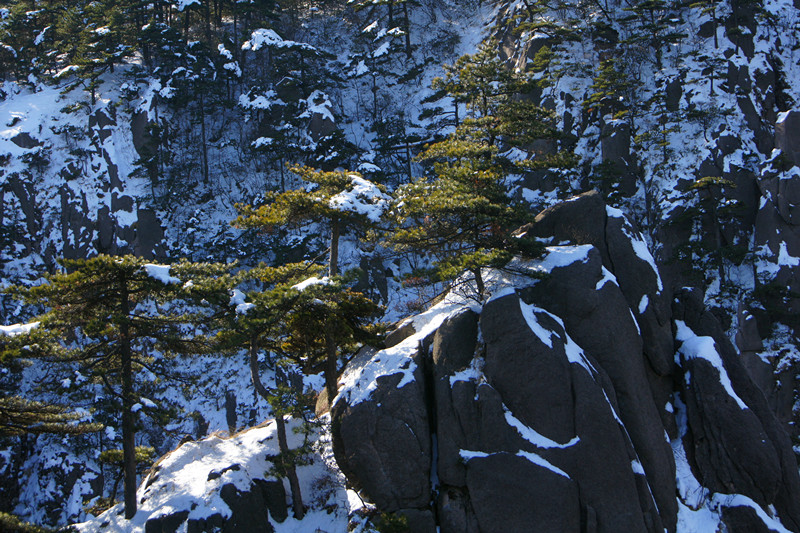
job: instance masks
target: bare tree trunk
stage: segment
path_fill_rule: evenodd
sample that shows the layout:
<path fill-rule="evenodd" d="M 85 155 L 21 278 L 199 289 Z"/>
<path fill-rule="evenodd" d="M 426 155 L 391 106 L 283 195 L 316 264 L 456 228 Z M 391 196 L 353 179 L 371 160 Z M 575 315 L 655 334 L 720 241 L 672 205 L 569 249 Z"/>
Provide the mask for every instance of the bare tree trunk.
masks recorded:
<path fill-rule="evenodd" d="M 289 458 L 290 452 L 287 438 L 285 421 L 282 413 L 276 411 L 275 415 L 278 437 L 279 449 L 281 453 L 281 461 L 289 481 L 292 498 L 293 511 L 296 519 L 301 519 L 304 515 L 304 508 L 301 490 L 295 467 Z M 257 393 L 265 400 L 269 402 L 271 395 L 261 381 L 258 365 L 257 348 L 257 342 L 254 337 L 250 342 L 249 357 L 249 364 L 252 382 Z"/>
<path fill-rule="evenodd" d="M 121 280 L 122 285 L 121 296 L 121 313 L 124 318 L 120 328 L 121 340 L 120 344 L 121 354 L 122 404 L 122 429 L 123 451 L 124 495 L 125 519 L 131 519 L 135 514 L 137 509 L 136 494 L 136 467 L 135 444 L 135 425 L 133 407 L 134 402 L 133 391 L 133 376 L 130 329 L 127 319 L 130 313 L 130 305 L 126 282 Z"/>
<path fill-rule="evenodd" d="M 277 414 L 275 419 L 277 428 L 279 448 L 281 452 L 281 459 L 288 479 L 289 479 L 292 496 L 292 506 L 295 519 L 299 520 L 303 518 L 304 514 L 304 506 L 302 500 L 300 486 L 295 467 L 288 458 L 290 451 L 288 445 L 285 422 L 282 414 Z"/>
<path fill-rule="evenodd" d="M 338 217 L 334 216 L 331 220 L 331 239 L 330 244 L 329 267 L 329 276 L 335 276 L 339 274 L 338 259 L 338 255 L 340 231 L 340 221 Z"/>
<path fill-rule="evenodd" d="M 408 10 L 408 2 L 404 1 L 402 5 L 404 16 L 404 25 L 403 29 L 405 34 L 405 50 L 407 58 L 411 60 L 412 54 L 412 50 L 410 36 L 410 22 Z"/>
<path fill-rule="evenodd" d="M 326 330 L 325 334 L 326 340 L 326 359 L 324 372 L 329 405 L 332 405 L 334 399 L 338 392 L 338 367 L 337 346 L 329 325 L 326 325 Z"/>
<path fill-rule="evenodd" d="M 480 266 L 472 271 L 475 278 L 478 295 L 481 300 L 484 298 L 485 286 Z"/>
<path fill-rule="evenodd" d="M 200 118 L 201 132 L 202 166 L 203 180 L 204 184 L 209 184 L 209 174 L 208 155 L 207 142 L 205 118 L 204 101 L 202 90 L 200 93 Z"/>

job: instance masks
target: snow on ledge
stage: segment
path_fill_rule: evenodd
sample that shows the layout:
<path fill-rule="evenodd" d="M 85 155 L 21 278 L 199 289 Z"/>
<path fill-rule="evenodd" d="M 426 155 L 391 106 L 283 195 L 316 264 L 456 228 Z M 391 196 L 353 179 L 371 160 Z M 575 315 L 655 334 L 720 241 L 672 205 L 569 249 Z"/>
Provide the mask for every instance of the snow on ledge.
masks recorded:
<path fill-rule="evenodd" d="M 713 338 L 708 336 L 698 336 L 680 319 L 675 321 L 677 327 L 676 340 L 682 343 L 678 351 L 688 359 L 704 359 L 709 363 L 718 371 L 720 378 L 720 382 L 730 396 L 734 399 L 742 410 L 749 408 L 735 392 L 720 355 L 717 350 Z"/>
<path fill-rule="evenodd" d="M 459 453 L 460 457 L 465 461 L 468 461 L 474 459 L 486 458 L 495 455 L 515 455 L 518 457 L 525 459 L 534 464 L 566 478 L 571 479 L 569 475 L 565 472 L 535 453 L 520 450 L 515 454 L 507 452 L 500 452 L 490 453 L 466 450 L 461 449 Z"/>
<path fill-rule="evenodd" d="M 535 446 L 539 448 L 548 449 L 563 449 L 571 447 L 579 442 L 580 438 L 576 436 L 566 443 L 562 444 L 552 440 L 539 433 L 516 418 L 506 406 L 503 406 L 505 418 L 507 423 L 516 430 L 521 437 Z"/>
<path fill-rule="evenodd" d="M 369 361 L 354 368 L 347 366 L 339 381 L 342 386 L 339 393 L 332 403 L 336 403 L 343 398 L 351 407 L 368 399 L 377 387 L 377 379 L 381 377 L 401 374 L 402 378 L 397 385 L 399 389 L 414 381 L 414 372 L 417 366 L 413 359 L 419 349 L 419 345 L 423 339 L 435 331 L 446 319 L 467 307 L 462 303 L 451 303 L 446 300 L 423 313 L 414 317 L 411 323 L 415 333 L 396 345 L 375 353 Z"/>

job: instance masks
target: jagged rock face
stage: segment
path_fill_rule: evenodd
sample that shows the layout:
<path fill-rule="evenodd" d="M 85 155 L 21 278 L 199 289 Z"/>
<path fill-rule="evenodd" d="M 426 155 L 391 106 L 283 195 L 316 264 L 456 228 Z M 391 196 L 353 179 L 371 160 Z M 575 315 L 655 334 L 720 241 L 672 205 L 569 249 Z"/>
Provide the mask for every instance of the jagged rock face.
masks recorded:
<path fill-rule="evenodd" d="M 730 531 L 767 526 L 750 502 L 764 510 L 773 505 L 783 525 L 796 532 L 800 486 L 790 442 L 711 313 L 699 303 L 675 305 L 675 335 L 668 295 L 643 240 L 619 211 L 607 209 L 594 192 L 542 212 L 535 226 L 521 229 L 569 246 L 550 247 L 548 257 L 530 267 L 548 274 L 538 281 L 521 278 L 494 286 L 494 296 L 481 306 L 444 300 L 437 318 L 407 322 L 393 338 L 393 347 L 349 365 L 347 380 L 332 409 L 334 452 L 348 480 L 383 511 L 431 513 L 442 532 L 539 531 L 679 531 L 675 448 L 686 448 L 693 474 L 718 501 L 717 514 Z M 694 334 L 712 339 L 717 351 L 697 348 Z M 677 424 L 672 405 L 685 405 L 685 416 Z M 431 522 L 419 531 L 435 531 Z M 715 367 L 713 353 L 722 361 Z"/>
<path fill-rule="evenodd" d="M 800 479 L 797 474 L 797 464 L 788 436 L 773 415 L 761 390 L 753 383 L 716 318 L 702 307 L 702 301 L 697 291 L 682 291 L 674 301 L 674 314 L 679 330 L 676 338 L 682 341 L 679 352 L 684 370 L 682 396 L 686 404 L 690 433 L 688 438 L 700 476 L 706 486 L 715 492 L 744 494 L 762 506 L 775 505 L 785 526 L 794 531 L 800 530 Z M 712 357 L 698 355 L 697 343 L 713 343 L 714 349 L 705 351 Z"/>

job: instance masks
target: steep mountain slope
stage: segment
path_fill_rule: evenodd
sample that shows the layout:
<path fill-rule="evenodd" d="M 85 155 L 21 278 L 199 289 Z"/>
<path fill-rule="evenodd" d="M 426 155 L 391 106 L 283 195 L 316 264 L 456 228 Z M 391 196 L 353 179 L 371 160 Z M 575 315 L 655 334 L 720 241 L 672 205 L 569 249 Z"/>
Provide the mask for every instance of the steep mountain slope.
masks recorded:
<path fill-rule="evenodd" d="M 561 136 L 511 153 L 516 160 L 533 160 L 565 148 L 574 150 L 578 163 L 569 168 L 516 171 L 507 178 L 517 199 L 536 212 L 575 194 L 597 188 L 603 201 L 575 202 L 576 213 L 544 216 L 533 233 L 552 244 L 595 245 L 580 265 L 601 265 L 614 275 L 625 303 L 600 326 L 587 326 L 553 297 L 515 331 L 525 344 L 568 337 L 600 363 L 584 375 L 560 359 L 542 371 L 567 368 L 571 378 L 547 385 L 559 396 L 589 376 L 591 394 L 608 396 L 612 413 L 623 420 L 621 436 L 599 432 L 618 446 L 614 472 L 630 497 L 647 528 L 697 532 L 721 520 L 730 528 L 797 529 L 790 476 L 793 457 L 780 432 L 786 430 L 799 449 L 797 320 L 800 261 L 796 214 L 800 159 L 800 56 L 797 6 L 785 0 L 702 2 L 443 2 L 394 3 L 288 2 L 274 19 L 227 14 L 212 25 L 203 15 L 223 1 L 163 3 L 138 34 L 163 45 L 161 57 L 147 44 L 98 78 L 96 88 L 59 63 L 53 29 L 29 36 L 38 54 L 29 75 L 13 77 L 7 67 L 0 113 L 0 279 L 33 284 L 62 257 L 131 252 L 167 262 L 182 257 L 279 263 L 322 256 L 328 241 L 323 227 L 312 224 L 283 233 L 242 232 L 230 226 L 237 202 L 257 202 L 264 191 L 300 186 L 285 163 L 350 168 L 392 188 L 432 169 L 413 159 L 425 143 L 449 132 L 466 107 L 433 91 L 430 81 L 487 35 L 508 67 L 535 72 L 543 87 L 522 97 L 554 110 Z M 510 433 L 505 448 L 442 441 L 440 399 L 493 380 L 503 368 L 467 368 L 467 359 L 439 376 L 435 361 L 425 363 L 426 404 L 411 415 L 440 441 L 419 437 L 421 460 L 404 465 L 420 478 L 414 498 L 401 504 L 368 488 L 358 459 L 340 457 L 343 469 L 383 511 L 417 510 L 412 519 L 488 530 L 508 516 L 472 515 L 464 502 L 476 497 L 483 509 L 494 507 L 493 495 L 467 491 L 514 467 L 563 485 L 557 492 L 577 506 L 574 492 L 596 482 L 576 479 L 581 465 L 594 460 L 594 446 L 562 463 L 558 456 L 576 436 L 554 422 L 547 447 Z M 84 501 L 111 493 L 117 473 L 99 463 L 96 450 L 110 448 L 119 440 L 112 427 L 102 435 L 67 442 L 49 436 L 12 444 L 0 454 L 5 506 L 33 522 L 59 524 L 85 519 Z M 195 391 L 161 391 L 152 399 L 195 414 L 170 421 L 168 434 L 145 421 L 144 442 L 163 454 L 183 439 L 258 424 L 270 410 L 251 398 L 245 359 L 202 357 L 184 363 L 200 378 Z M 387 321 L 404 317 L 428 297 L 400 284 L 402 276 L 427 258 L 392 254 L 344 235 L 341 263 L 366 269 L 360 285 L 387 304 Z M 624 351 L 643 361 L 632 377 L 604 360 L 602 331 L 629 329 Z M 530 435 L 535 424 L 509 404 L 492 422 Z M 430 507 L 432 451 L 450 453 L 449 474 L 439 471 L 438 507 Z M 35 312 L 0 294 L 0 320 L 7 324 L 25 320 Z M 51 370 L 33 365 L 13 387 L 30 395 Z M 657 289 L 650 268 L 615 254 L 614 246 L 632 247 L 659 267 Z M 605 511 L 591 503 L 564 527 L 588 529 Z M 620 209 L 632 224 L 612 242 L 604 233 L 619 217 L 601 203 Z M 565 296 L 590 274 L 562 274 Z M 652 410 L 626 413 L 625 405 L 652 396 Z M 477 424 L 474 405 L 464 402 L 463 424 Z M 465 468 L 495 461 L 501 452 L 512 465 Z M 63 392 L 76 390 L 81 376 L 70 375 Z M 530 292 L 520 290 L 521 310 L 532 303 Z M 31 50 L 4 42 L 21 58 Z M 94 400 L 85 394 L 75 406 L 90 408 Z M 435 385 L 449 376 L 451 388 L 440 392 Z M 27 12 L 31 28 L 45 15 Z M 662 426 L 669 433 L 671 450 L 660 439 Z M 565 323 L 540 317 L 542 307 Z M 19 16 L 3 8 L 5 25 Z M 545 460 L 556 470 L 536 471 Z M 481 342 L 490 343 L 488 321 Z"/>

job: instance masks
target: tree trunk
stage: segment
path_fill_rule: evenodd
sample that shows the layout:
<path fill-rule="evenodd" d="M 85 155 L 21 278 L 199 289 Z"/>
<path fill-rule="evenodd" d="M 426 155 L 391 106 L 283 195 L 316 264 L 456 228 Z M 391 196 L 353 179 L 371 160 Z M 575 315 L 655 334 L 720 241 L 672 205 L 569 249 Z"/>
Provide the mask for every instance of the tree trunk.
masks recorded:
<path fill-rule="evenodd" d="M 204 101 L 202 90 L 200 93 L 200 118 L 201 132 L 202 166 L 203 180 L 204 184 L 209 184 L 209 170 L 208 159 L 207 142 L 205 118 Z"/>
<path fill-rule="evenodd" d="M 329 405 L 332 405 L 334 399 L 338 392 L 338 367 L 337 346 L 330 326 L 326 324 L 326 330 L 325 334 L 326 344 L 326 359 L 324 372 Z"/>
<path fill-rule="evenodd" d="M 330 244 L 329 267 L 329 276 L 335 276 L 339 274 L 338 259 L 338 254 L 340 231 L 340 219 L 335 215 L 331 220 L 331 239 Z"/>
<path fill-rule="evenodd" d="M 404 16 L 404 25 L 403 29 L 405 34 L 405 50 L 407 58 L 411 60 L 412 54 L 412 50 L 410 36 L 410 22 L 408 10 L 408 2 L 406 1 L 402 4 Z"/>
<path fill-rule="evenodd" d="M 292 495 L 292 506 L 295 519 L 299 520 L 303 518 L 304 514 L 304 509 L 299 482 L 294 465 L 288 457 L 290 452 L 288 445 L 285 422 L 282 414 L 278 413 L 275 418 L 276 422 L 278 437 L 279 448 L 281 453 L 281 460 L 284 464 L 285 471 L 290 483 L 290 487 Z"/>
<path fill-rule="evenodd" d="M 122 401 L 122 428 L 123 450 L 124 496 L 125 518 L 130 520 L 135 514 L 137 509 L 136 492 L 135 425 L 133 407 L 134 402 L 133 391 L 133 376 L 130 327 L 127 321 L 130 313 L 130 305 L 126 281 L 121 279 L 121 311 L 123 318 L 120 330 L 121 337 L 120 341 L 121 359 Z"/>
<path fill-rule="evenodd" d="M 485 286 L 480 266 L 472 271 L 475 278 L 476 283 L 476 287 L 478 294 L 480 300 L 483 300 L 485 291 Z"/>
<path fill-rule="evenodd" d="M 285 422 L 282 413 L 276 411 L 275 415 L 278 437 L 279 449 L 281 453 L 281 457 L 286 475 L 290 483 L 293 511 L 296 519 L 301 519 L 304 514 L 304 508 L 302 500 L 302 495 L 295 467 L 290 458 L 290 451 L 287 439 Z M 257 343 L 255 336 L 251 339 L 249 353 L 249 363 L 252 382 L 257 393 L 265 400 L 269 402 L 271 395 L 261 381 L 258 365 L 257 348 Z"/>

